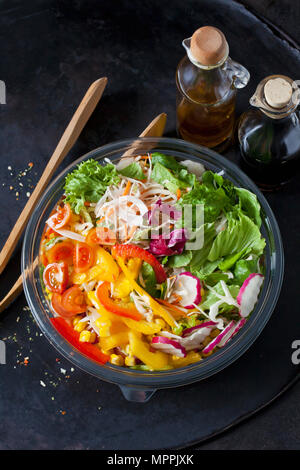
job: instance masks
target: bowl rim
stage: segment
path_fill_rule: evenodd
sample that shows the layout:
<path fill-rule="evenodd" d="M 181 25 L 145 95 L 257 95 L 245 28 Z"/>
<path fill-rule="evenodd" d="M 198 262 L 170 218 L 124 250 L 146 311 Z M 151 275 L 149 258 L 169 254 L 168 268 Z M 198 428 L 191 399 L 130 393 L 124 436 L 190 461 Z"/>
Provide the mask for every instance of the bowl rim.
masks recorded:
<path fill-rule="evenodd" d="M 22 267 L 24 291 L 27 301 L 35 319 L 43 333 L 51 344 L 65 357 L 81 369 L 103 380 L 123 386 L 151 390 L 185 385 L 208 377 L 220 371 L 238 359 L 252 344 L 260 334 L 272 314 L 278 299 L 283 281 L 284 267 L 284 256 L 282 240 L 277 221 L 267 201 L 259 189 L 239 167 L 225 157 L 208 148 L 178 139 L 165 137 L 157 138 L 133 138 L 121 140 L 101 146 L 83 155 L 63 169 L 46 189 L 35 209 L 27 225 L 22 250 Z M 274 251 L 274 260 L 276 267 L 271 287 L 267 286 L 268 296 L 268 305 L 264 307 L 265 315 L 255 315 L 259 302 L 248 321 L 232 341 L 204 360 L 182 368 L 160 371 L 142 371 L 129 369 L 112 365 L 102 365 L 88 358 L 75 349 L 55 330 L 50 321 L 40 311 L 45 300 L 37 296 L 32 258 L 34 237 L 36 232 L 41 210 L 54 190 L 58 191 L 67 173 L 81 162 L 90 158 L 95 158 L 100 162 L 113 152 L 122 152 L 138 142 L 142 144 L 165 145 L 171 150 L 164 149 L 160 151 L 169 152 L 186 152 L 185 158 L 204 163 L 206 167 L 208 162 L 201 162 L 201 157 L 207 157 L 213 160 L 212 166 L 217 166 L 221 170 L 228 171 L 238 179 L 241 186 L 253 192 L 257 196 L 273 237 Z"/>

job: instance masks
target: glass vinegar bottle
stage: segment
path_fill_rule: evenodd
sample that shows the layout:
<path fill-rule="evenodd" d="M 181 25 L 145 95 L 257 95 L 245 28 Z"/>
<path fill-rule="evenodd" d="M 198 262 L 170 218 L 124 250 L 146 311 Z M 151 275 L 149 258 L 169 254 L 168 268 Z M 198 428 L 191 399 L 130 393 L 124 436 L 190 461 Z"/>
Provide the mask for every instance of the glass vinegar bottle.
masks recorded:
<path fill-rule="evenodd" d="M 267 77 L 260 82 L 249 103 L 254 107 L 243 113 L 240 119 L 238 133 L 241 155 L 241 167 L 257 184 L 262 190 L 269 191 L 278 189 L 300 171 L 300 113 L 298 107 L 300 99 L 299 89 L 292 79 L 283 75 L 275 75 Z"/>

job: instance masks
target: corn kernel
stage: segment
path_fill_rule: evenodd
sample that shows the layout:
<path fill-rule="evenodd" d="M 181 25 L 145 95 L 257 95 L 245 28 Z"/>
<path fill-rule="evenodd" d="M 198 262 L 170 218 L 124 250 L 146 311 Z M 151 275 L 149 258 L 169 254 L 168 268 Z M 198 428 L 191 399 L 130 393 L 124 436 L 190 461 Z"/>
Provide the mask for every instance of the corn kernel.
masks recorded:
<path fill-rule="evenodd" d="M 127 356 L 125 359 L 125 365 L 131 367 L 129 366 L 133 366 L 136 365 L 136 361 L 134 357 L 132 356 Z"/>
<path fill-rule="evenodd" d="M 207 336 L 202 342 L 202 343 L 204 347 L 208 345 L 212 340 L 213 339 L 209 336 Z"/>
<path fill-rule="evenodd" d="M 82 317 L 80 316 L 76 316 L 74 317 L 72 322 L 74 327 L 76 326 L 81 319 Z"/>
<path fill-rule="evenodd" d="M 80 334 L 79 339 L 80 342 L 90 342 L 91 334 L 91 332 L 87 330 L 82 330 Z"/>
<path fill-rule="evenodd" d="M 80 322 L 80 321 L 74 326 L 74 330 L 78 332 L 82 332 L 87 326 L 87 322 Z"/>
<path fill-rule="evenodd" d="M 91 332 L 90 341 L 88 342 L 93 343 L 96 341 L 97 336 L 95 332 Z"/>
<path fill-rule="evenodd" d="M 172 355 L 172 361 L 178 361 L 180 358 L 178 356 Z"/>
<path fill-rule="evenodd" d="M 212 339 L 218 336 L 220 332 L 221 331 L 217 328 L 213 330 L 210 334 L 210 336 Z"/>
<path fill-rule="evenodd" d="M 113 354 L 110 357 L 110 362 L 115 365 L 122 366 L 124 365 L 124 359 L 121 355 Z"/>
<path fill-rule="evenodd" d="M 160 318 L 158 318 L 153 321 L 162 328 L 162 329 L 166 327 L 166 324 L 164 320 Z"/>

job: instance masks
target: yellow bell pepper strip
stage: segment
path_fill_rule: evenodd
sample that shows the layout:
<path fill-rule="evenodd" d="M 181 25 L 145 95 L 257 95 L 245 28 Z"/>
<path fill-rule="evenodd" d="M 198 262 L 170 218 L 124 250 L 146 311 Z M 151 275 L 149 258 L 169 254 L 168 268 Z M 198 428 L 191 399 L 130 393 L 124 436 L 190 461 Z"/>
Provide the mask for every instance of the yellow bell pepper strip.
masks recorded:
<path fill-rule="evenodd" d="M 128 297 L 132 289 L 129 280 L 125 277 L 124 273 L 121 273 L 118 278 L 113 287 L 113 293 L 114 297 L 122 299 Z M 142 260 L 137 258 L 131 258 L 128 262 L 128 268 L 136 281 L 137 278 L 142 264 Z"/>
<path fill-rule="evenodd" d="M 161 327 L 161 326 L 153 322 L 149 322 L 141 320 L 139 321 L 138 322 L 128 318 L 122 318 L 122 320 L 127 326 L 129 328 L 133 330 L 137 331 L 146 335 L 150 335 L 158 333 L 162 328 Z"/>
<path fill-rule="evenodd" d="M 169 358 L 167 354 L 159 351 L 155 352 L 151 352 L 148 345 L 141 339 L 139 334 L 135 332 L 131 331 L 128 334 L 129 338 L 129 342 L 131 354 L 139 359 L 148 366 L 151 370 L 160 370 L 168 365 Z"/>
<path fill-rule="evenodd" d="M 110 282 L 115 282 L 119 275 L 119 270 L 117 265 L 111 254 L 107 252 L 104 248 L 100 247 L 96 251 L 96 267 L 100 268 L 97 277 L 98 280 Z"/>
<path fill-rule="evenodd" d="M 87 294 L 87 296 L 92 305 L 97 309 L 98 313 L 102 315 L 105 314 L 108 316 L 110 315 L 110 312 L 106 311 L 97 298 L 94 291 L 89 291 Z"/>
<path fill-rule="evenodd" d="M 126 266 L 123 259 L 117 256 L 117 261 L 122 270 L 126 277 L 131 283 L 132 290 L 136 290 L 141 296 L 145 296 L 149 300 L 149 304 L 154 314 L 155 314 L 161 317 L 172 327 L 177 325 L 174 319 L 170 313 L 166 310 L 157 302 L 140 286 L 137 283 L 132 276 L 129 270 Z"/>
<path fill-rule="evenodd" d="M 124 329 L 124 325 L 119 321 L 120 317 L 116 317 L 115 315 L 108 311 L 101 305 L 96 296 L 94 291 L 90 291 L 87 295 L 88 299 L 91 303 L 97 310 L 99 316 L 96 320 L 95 323 L 98 329 L 99 337 L 107 337 L 116 332 L 116 327 L 120 327 Z"/>
<path fill-rule="evenodd" d="M 112 248 L 112 255 L 116 258 L 121 257 L 122 259 L 135 258 L 139 258 L 147 263 L 151 265 L 155 273 L 158 285 L 166 280 L 167 278 L 166 272 L 160 262 L 156 259 L 154 255 L 142 248 L 136 245 L 130 244 L 120 244 L 116 245 Z"/>
<path fill-rule="evenodd" d="M 113 334 L 122 330 L 126 329 L 126 327 L 144 334 L 147 335 L 152 335 L 158 333 L 163 327 L 153 322 L 148 322 L 144 320 L 136 321 L 132 319 L 125 317 L 118 317 L 114 314 L 105 309 L 100 303 L 96 296 L 94 291 L 91 291 L 87 294 L 88 298 L 97 310 L 100 316 L 99 323 L 101 318 L 101 325 L 105 321 L 110 321 L 110 331 Z M 98 327 L 98 320 L 95 321 Z M 106 335 L 104 336 L 109 336 L 110 333 Z"/>
<path fill-rule="evenodd" d="M 126 331 L 120 332 L 105 338 L 100 338 L 100 345 L 103 350 L 107 351 L 116 347 L 128 344 L 128 330 Z"/>
<path fill-rule="evenodd" d="M 187 355 L 186 357 L 182 358 L 176 357 L 176 359 L 173 355 L 172 358 L 171 363 L 174 368 L 177 368 L 184 367 L 193 363 L 199 362 L 202 358 L 201 359 L 201 354 L 198 353 L 193 351 L 190 351 Z"/>
<path fill-rule="evenodd" d="M 77 272 L 72 273 L 71 281 L 76 284 L 81 284 L 85 282 L 89 282 L 92 280 L 104 281 L 111 282 L 115 282 L 118 278 L 119 274 L 119 270 L 117 265 L 115 261 L 111 255 L 104 248 L 100 247 L 96 249 L 96 264 L 84 272 L 76 273 Z"/>
<path fill-rule="evenodd" d="M 144 318 L 142 314 L 137 310 L 133 302 L 118 302 L 114 300 L 110 297 L 110 283 L 105 282 L 98 286 L 96 292 L 96 296 L 105 308 L 107 310 L 117 315 L 124 317 L 131 318 L 138 321 Z"/>

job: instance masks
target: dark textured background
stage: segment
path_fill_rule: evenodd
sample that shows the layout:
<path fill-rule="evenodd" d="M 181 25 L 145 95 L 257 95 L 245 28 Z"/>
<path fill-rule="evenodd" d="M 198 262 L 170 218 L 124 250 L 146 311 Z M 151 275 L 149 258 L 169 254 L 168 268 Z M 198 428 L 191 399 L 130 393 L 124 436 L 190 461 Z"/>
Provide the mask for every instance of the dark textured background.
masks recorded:
<path fill-rule="evenodd" d="M 1 244 L 5 241 L 32 188 L 38 179 L 61 134 L 90 82 L 103 75 L 109 76 L 109 84 L 99 106 L 63 165 L 101 144 L 137 135 L 154 116 L 163 111 L 168 113 L 167 135 L 175 135 L 175 93 L 174 74 L 176 66 L 183 54 L 181 40 L 202 24 L 214 24 L 224 31 L 230 44 L 231 56 L 248 67 L 251 73 L 251 83 L 239 93 L 238 112 L 246 108 L 248 100 L 260 79 L 271 73 L 283 73 L 300 79 L 300 54 L 270 25 L 266 25 L 235 2 L 215 0 L 157 1 L 79 1 L 28 1 L 12 0 L 0 2 L 0 78 L 7 84 L 7 104 L 0 107 L 0 196 Z M 176 447 L 205 439 L 242 419 L 267 403 L 294 381 L 298 370 L 290 361 L 292 340 L 300 338 L 298 292 L 300 270 L 299 247 L 299 176 L 279 193 L 267 196 L 278 220 L 283 237 L 287 268 L 281 297 L 273 316 L 261 336 L 241 359 L 218 375 L 198 384 L 175 390 L 158 392 L 147 405 L 130 404 L 124 401 L 117 387 L 100 382 L 76 369 L 59 356 L 41 335 L 26 309 L 25 299 L 22 295 L 6 313 L 0 326 L 0 338 L 7 341 L 7 366 L 0 366 L 0 449 L 33 448 L 95 448 L 120 449 Z M 199 447 L 205 449 L 243 449 L 300 448 L 299 383 L 270 406 L 251 419 Z M 247 4 L 279 26 L 299 43 L 299 2 L 248 0 Z M 19 273 L 20 252 L 19 248 L 1 278 L 0 295 L 4 294 Z M 226 156 L 238 162 L 238 152 L 234 147 Z M 21 176 L 30 161 L 34 164 L 32 170 Z"/>

